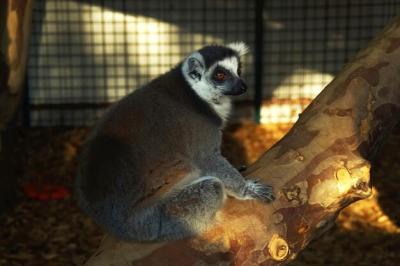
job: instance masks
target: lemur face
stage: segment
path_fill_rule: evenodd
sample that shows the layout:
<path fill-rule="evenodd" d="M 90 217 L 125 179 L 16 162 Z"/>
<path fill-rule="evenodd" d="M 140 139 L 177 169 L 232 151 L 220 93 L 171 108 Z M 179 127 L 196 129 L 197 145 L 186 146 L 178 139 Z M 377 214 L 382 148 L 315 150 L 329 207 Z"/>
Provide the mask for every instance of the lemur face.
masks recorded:
<path fill-rule="evenodd" d="M 182 69 L 185 78 L 191 86 L 201 97 L 207 101 L 216 101 L 223 96 L 230 95 L 241 95 L 246 91 L 247 87 L 245 83 L 240 76 L 240 56 L 247 52 L 247 46 L 242 43 L 235 43 L 225 46 L 206 46 L 189 56 L 184 62 Z"/>
<path fill-rule="evenodd" d="M 248 89 L 246 85 L 239 75 L 239 58 L 236 56 L 232 56 L 224 59 L 215 63 L 205 74 L 205 78 L 210 85 L 210 89 L 211 88 L 218 90 L 224 95 L 240 95 L 244 93 Z"/>

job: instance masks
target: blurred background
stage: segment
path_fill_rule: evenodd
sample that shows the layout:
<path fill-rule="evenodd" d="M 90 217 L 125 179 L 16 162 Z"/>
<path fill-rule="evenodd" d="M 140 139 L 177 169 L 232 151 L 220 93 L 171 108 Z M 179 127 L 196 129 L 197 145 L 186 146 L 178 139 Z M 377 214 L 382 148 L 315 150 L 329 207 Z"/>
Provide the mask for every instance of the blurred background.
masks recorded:
<path fill-rule="evenodd" d="M 224 135 L 224 153 L 235 166 L 250 164 L 287 132 L 303 110 L 357 52 L 368 44 L 400 11 L 400 0 L 202 0 L 196 1 L 174 0 L 113 0 L 34 0 L 32 7 L 26 73 L 23 77 L 21 98 L 17 114 L 7 125 L 8 152 L 5 167 L 13 174 L 4 174 L 0 163 L 0 195 L 0 265 L 81 265 L 97 246 L 103 232 L 79 211 L 71 194 L 77 155 L 80 146 L 90 129 L 108 106 L 180 62 L 186 55 L 207 44 L 224 44 L 236 41 L 245 41 L 250 47 L 250 53 L 243 58 L 243 75 L 250 89 L 248 93 L 235 99 L 235 111 Z M 337 227 L 309 246 L 292 265 L 397 265 L 400 261 L 400 198 L 397 192 L 400 188 L 399 128 L 390 138 L 373 170 L 374 197 L 354 204 L 340 214 Z M 8 8 L 19 1 L 8 0 Z"/>

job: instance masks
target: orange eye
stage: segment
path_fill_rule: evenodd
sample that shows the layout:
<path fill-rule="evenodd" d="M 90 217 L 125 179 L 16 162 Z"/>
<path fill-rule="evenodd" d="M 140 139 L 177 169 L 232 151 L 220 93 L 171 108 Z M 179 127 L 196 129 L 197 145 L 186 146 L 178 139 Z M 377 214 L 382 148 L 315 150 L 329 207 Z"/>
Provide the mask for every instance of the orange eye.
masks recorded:
<path fill-rule="evenodd" d="M 222 81 L 226 79 L 226 74 L 222 72 L 217 72 L 215 75 L 215 79 L 219 81 Z"/>

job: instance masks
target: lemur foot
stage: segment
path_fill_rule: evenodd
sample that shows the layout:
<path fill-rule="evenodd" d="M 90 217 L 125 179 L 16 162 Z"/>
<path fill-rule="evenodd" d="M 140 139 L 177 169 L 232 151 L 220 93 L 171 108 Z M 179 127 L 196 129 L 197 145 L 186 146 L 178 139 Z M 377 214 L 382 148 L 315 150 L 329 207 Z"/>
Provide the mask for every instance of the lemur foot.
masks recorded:
<path fill-rule="evenodd" d="M 244 194 L 246 199 L 258 199 L 265 202 L 270 202 L 274 200 L 275 198 L 272 186 L 264 184 L 261 183 L 255 180 L 247 180 L 244 189 Z"/>

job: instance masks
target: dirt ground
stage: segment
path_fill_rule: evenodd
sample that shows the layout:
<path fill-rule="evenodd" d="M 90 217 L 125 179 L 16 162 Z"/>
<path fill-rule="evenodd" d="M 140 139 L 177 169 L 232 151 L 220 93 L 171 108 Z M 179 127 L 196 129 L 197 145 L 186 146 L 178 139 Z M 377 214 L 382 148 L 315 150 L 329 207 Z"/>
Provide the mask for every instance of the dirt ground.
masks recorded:
<path fill-rule="evenodd" d="M 41 129 L 20 130 L 16 149 L 20 166 L 19 173 L 21 177 L 18 205 L 10 212 L 0 217 L 0 265 L 80 265 L 93 253 L 102 237 L 102 231 L 79 210 L 72 196 L 68 192 L 72 187 L 76 163 L 76 154 L 89 129 L 64 129 L 47 128 Z M 373 197 L 351 205 L 342 212 L 337 220 L 337 226 L 309 245 L 290 266 L 308 265 L 400 265 L 400 197 L 397 193 L 400 189 L 400 129 L 388 138 L 380 156 L 373 168 Z M 254 161 L 269 147 L 283 136 L 291 125 L 269 126 L 260 126 L 249 122 L 227 127 L 224 139 L 223 152 L 235 166 L 246 165 Z M 62 194 L 59 187 L 64 189 Z"/>

